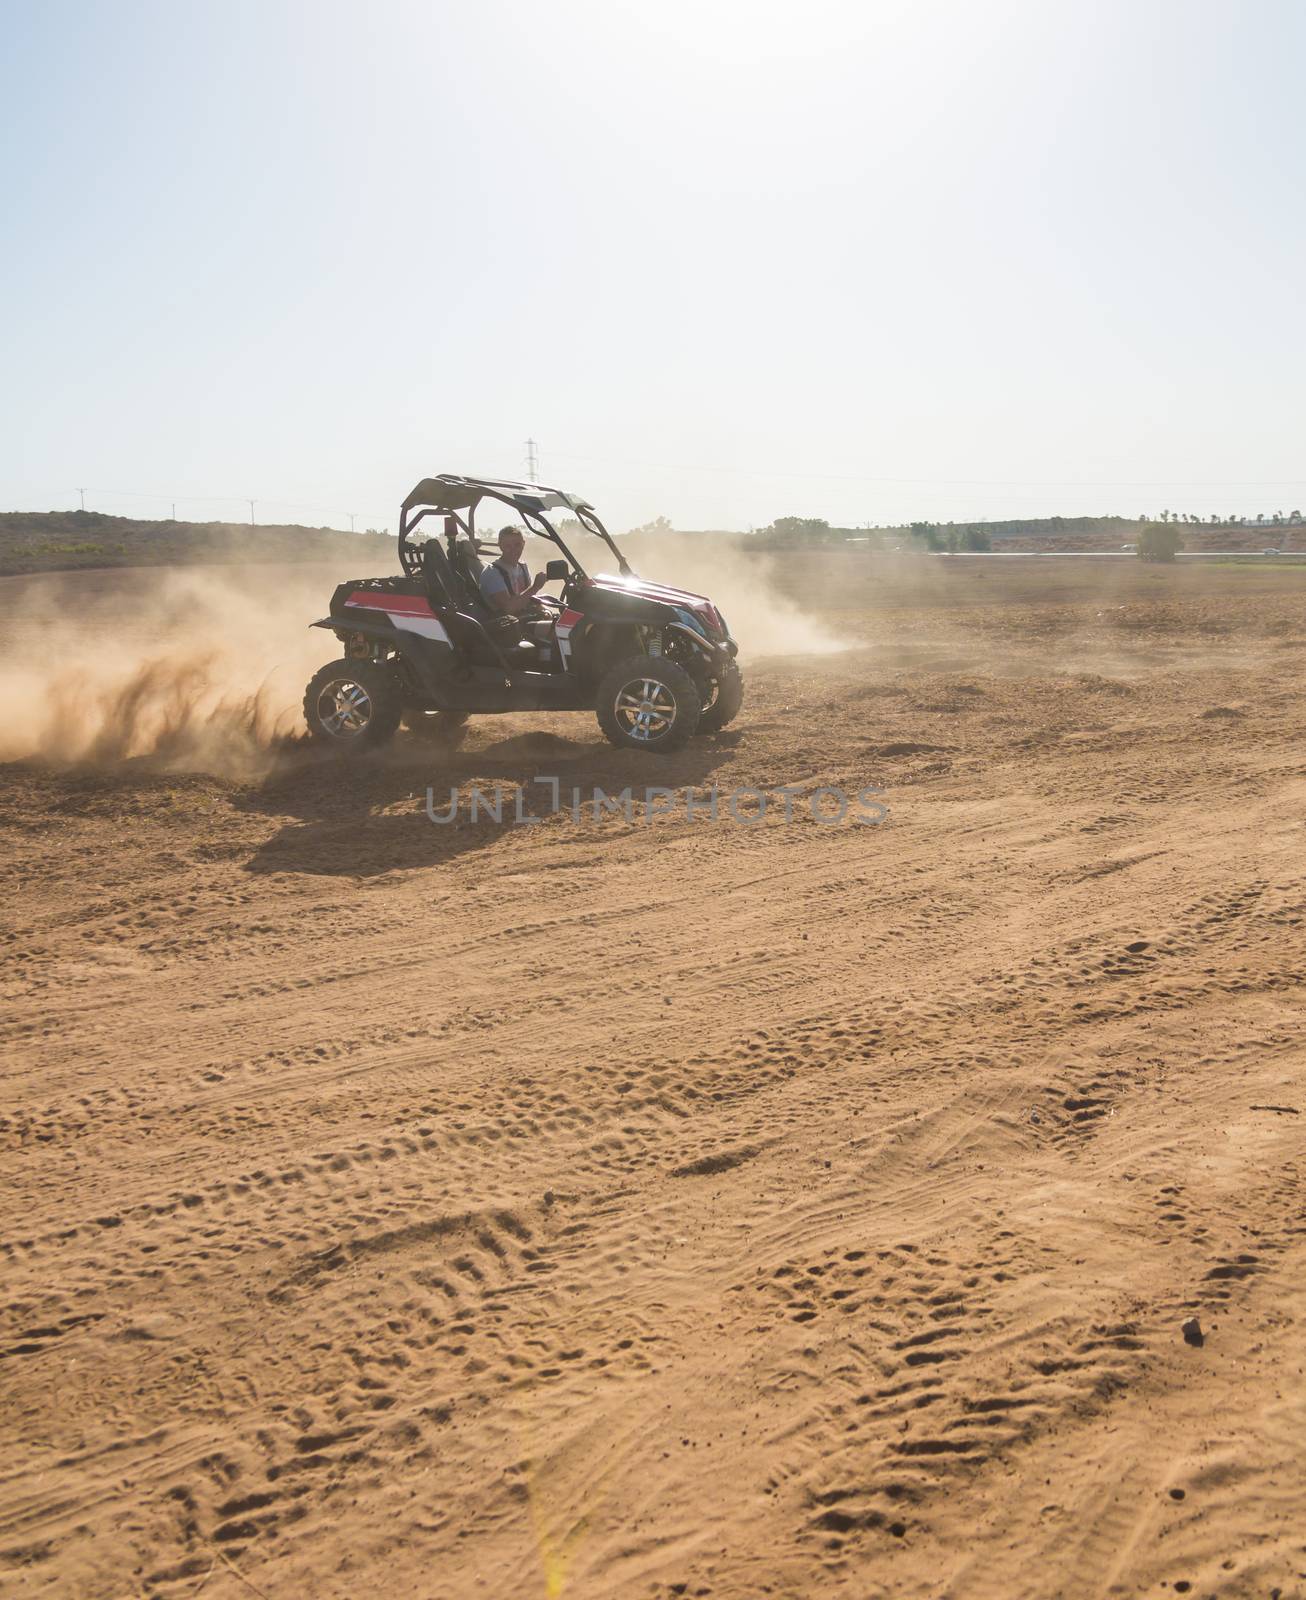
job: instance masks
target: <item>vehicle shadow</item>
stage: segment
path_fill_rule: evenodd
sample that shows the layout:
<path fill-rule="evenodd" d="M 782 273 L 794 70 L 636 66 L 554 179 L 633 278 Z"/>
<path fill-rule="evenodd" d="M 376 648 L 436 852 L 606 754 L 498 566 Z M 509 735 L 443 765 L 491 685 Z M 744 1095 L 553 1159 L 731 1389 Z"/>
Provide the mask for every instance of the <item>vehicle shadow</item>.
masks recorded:
<path fill-rule="evenodd" d="M 740 735 L 735 729 L 696 739 L 675 755 L 657 756 L 540 733 L 518 735 L 463 750 L 401 735 L 389 748 L 363 760 L 343 760 L 304 744 L 289 747 L 269 777 L 234 801 L 241 810 L 287 820 L 250 857 L 243 869 L 257 874 L 290 873 L 361 877 L 439 865 L 541 827 L 572 825 L 572 790 L 579 791 L 581 825 L 591 823 L 595 790 L 610 796 L 631 789 L 635 817 L 643 819 L 646 788 L 693 789 L 710 782 L 733 758 Z M 540 824 L 517 824 L 518 794 L 523 817 L 539 816 Z M 562 809 L 555 811 L 555 786 L 540 779 L 555 779 Z M 450 821 L 434 823 L 427 811 L 429 790 L 431 812 Z"/>

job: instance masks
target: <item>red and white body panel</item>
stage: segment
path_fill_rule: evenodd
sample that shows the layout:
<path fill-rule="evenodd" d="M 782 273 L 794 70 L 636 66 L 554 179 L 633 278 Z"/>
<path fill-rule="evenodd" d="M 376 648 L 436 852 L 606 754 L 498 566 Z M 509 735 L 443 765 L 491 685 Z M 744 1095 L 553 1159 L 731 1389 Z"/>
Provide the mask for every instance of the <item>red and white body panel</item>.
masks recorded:
<path fill-rule="evenodd" d="M 396 629 L 417 634 L 423 637 L 445 643 L 451 643 L 448 633 L 424 597 L 379 591 L 356 590 L 347 598 L 346 607 L 385 615 Z"/>
<path fill-rule="evenodd" d="M 554 631 L 564 669 L 570 671 L 571 635 L 573 630 L 583 619 L 583 613 L 569 607 L 563 607 L 557 619 Z"/>

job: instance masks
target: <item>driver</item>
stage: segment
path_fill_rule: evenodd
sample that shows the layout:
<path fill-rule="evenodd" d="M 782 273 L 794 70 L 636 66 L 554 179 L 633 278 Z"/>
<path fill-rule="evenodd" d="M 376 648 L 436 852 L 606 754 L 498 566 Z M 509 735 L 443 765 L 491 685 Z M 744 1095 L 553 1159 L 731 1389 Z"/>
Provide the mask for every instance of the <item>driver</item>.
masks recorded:
<path fill-rule="evenodd" d="M 537 614 L 535 596 L 546 580 L 542 572 L 532 579 L 522 558 L 525 545 L 525 535 L 519 527 L 508 524 L 497 534 L 501 555 L 481 572 L 480 583 L 482 596 L 491 610 L 501 615 L 521 617 Z"/>

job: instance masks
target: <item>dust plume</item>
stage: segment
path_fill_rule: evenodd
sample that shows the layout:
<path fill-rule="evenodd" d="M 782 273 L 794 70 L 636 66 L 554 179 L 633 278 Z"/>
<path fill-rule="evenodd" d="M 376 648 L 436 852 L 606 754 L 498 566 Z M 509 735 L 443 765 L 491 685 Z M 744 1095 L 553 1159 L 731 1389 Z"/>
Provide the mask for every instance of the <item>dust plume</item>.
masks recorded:
<path fill-rule="evenodd" d="M 630 535 L 618 541 L 635 571 L 642 577 L 705 595 L 719 606 L 746 661 L 765 655 L 822 655 L 845 649 L 847 645 L 823 623 L 804 610 L 792 596 L 783 563 L 805 562 L 803 553 L 772 554 L 745 550 L 739 535 L 672 532 Z M 591 570 L 601 570 L 605 564 L 585 545 L 576 552 Z"/>
<path fill-rule="evenodd" d="M 333 584 L 349 574 L 319 567 L 261 566 L 199 569 L 131 569 L 10 580 L 5 583 L 5 630 L 0 642 L 0 688 L 8 711 L 0 730 L 0 760 L 31 758 L 108 765 L 143 757 L 167 771 L 200 770 L 240 779 L 258 776 L 301 728 L 300 703 L 305 680 L 334 653 L 334 641 L 307 625 L 325 612 Z"/>
<path fill-rule="evenodd" d="M 236 779 L 256 778 L 270 767 L 278 751 L 302 735 L 301 702 L 305 681 L 337 652 L 333 638 L 308 626 L 325 613 L 333 587 L 369 565 L 365 555 L 349 568 L 340 563 L 194 568 L 140 568 L 40 575 L 0 583 L 0 688 L 7 710 L 0 728 L 0 761 L 40 758 L 56 762 L 113 765 L 142 757 L 166 771 L 203 771 Z M 720 606 L 747 661 L 763 655 L 831 653 L 846 646 L 788 596 L 773 556 L 747 554 L 731 536 L 664 534 L 625 540 L 631 565 L 643 576 L 707 595 Z M 594 572 L 614 564 L 592 539 L 575 552 Z M 541 564 L 550 551 L 543 545 L 531 551 L 532 564 Z"/>

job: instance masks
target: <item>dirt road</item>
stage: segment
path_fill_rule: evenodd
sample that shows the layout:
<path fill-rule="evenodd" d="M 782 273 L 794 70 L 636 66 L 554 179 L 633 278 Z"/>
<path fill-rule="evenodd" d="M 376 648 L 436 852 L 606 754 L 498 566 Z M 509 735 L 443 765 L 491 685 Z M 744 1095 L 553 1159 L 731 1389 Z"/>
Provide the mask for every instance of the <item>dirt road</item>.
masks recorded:
<path fill-rule="evenodd" d="M 1306 1138 L 1306 779 L 1301 688 L 1306 590 L 1226 571 L 1089 595 L 1051 561 L 1018 592 L 893 594 L 837 614 L 852 649 L 757 663 L 738 726 L 656 766 L 602 745 L 590 719 L 483 723 L 454 755 L 397 742 L 390 759 L 346 776 L 291 747 L 255 779 L 164 771 L 149 762 L 5 765 L 3 1049 L 0 1589 L 14 1595 L 557 1597 L 949 1596 L 959 1600 L 1306 1594 Z M 815 821 L 804 800 L 759 822 L 555 814 L 527 827 L 466 820 L 472 786 L 516 788 L 543 774 L 588 793 L 642 787 L 885 790 L 882 826 Z M 437 827 L 423 813 L 428 784 L 440 809 L 458 787 L 464 819 Z"/>

